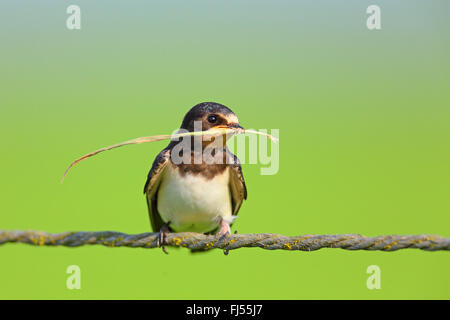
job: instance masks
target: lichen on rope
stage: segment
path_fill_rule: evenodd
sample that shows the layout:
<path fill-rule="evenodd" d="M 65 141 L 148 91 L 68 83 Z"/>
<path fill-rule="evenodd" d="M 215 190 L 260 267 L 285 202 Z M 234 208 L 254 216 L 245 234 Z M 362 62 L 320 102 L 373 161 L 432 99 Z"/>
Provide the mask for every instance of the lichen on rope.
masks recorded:
<path fill-rule="evenodd" d="M 269 250 L 281 249 L 286 250 L 314 251 L 323 248 L 339 248 L 349 250 L 370 250 L 393 251 L 400 249 L 413 248 L 429 251 L 450 250 L 450 239 L 432 235 L 391 235 L 372 237 L 367 237 L 356 234 L 322 235 L 285 236 L 276 234 L 234 234 L 221 237 L 188 232 L 190 233 L 169 233 L 167 240 L 167 246 L 178 247 L 200 250 L 220 249 L 232 250 L 244 247 L 257 247 Z M 0 231 L 0 245 L 13 242 L 24 243 L 39 246 L 64 246 L 73 247 L 96 244 L 111 247 L 125 247 L 157 248 L 158 233 L 145 233 L 132 235 L 113 231 L 87 232 L 66 232 L 53 234 L 39 231 L 12 231 Z"/>

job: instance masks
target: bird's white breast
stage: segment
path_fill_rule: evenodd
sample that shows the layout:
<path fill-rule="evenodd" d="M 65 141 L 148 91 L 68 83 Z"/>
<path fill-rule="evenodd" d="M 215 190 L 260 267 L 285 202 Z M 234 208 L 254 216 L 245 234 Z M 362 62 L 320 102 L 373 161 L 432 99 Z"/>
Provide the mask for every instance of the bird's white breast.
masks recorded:
<path fill-rule="evenodd" d="M 189 231 L 196 232 L 206 232 L 213 231 L 219 224 L 221 218 L 228 222 L 232 222 L 232 217 L 231 196 L 229 186 L 229 170 L 228 168 L 221 173 L 216 175 L 210 179 L 208 179 L 200 174 L 193 174 L 188 172 L 184 174 L 180 173 L 177 167 L 169 165 L 163 174 L 157 197 L 157 207 L 162 219 L 166 222 L 170 221 L 170 227 L 177 232 Z"/>

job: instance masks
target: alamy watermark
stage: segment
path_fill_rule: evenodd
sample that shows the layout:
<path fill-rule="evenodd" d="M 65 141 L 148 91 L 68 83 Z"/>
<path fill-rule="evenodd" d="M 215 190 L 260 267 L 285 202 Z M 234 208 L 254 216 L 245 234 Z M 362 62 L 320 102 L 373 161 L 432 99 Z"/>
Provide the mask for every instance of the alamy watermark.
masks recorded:
<path fill-rule="evenodd" d="M 369 15 L 366 21 L 366 25 L 369 30 L 380 30 L 381 28 L 381 10 L 379 6 L 377 5 L 371 5 L 367 7 L 366 12 L 367 14 L 371 14 Z"/>
<path fill-rule="evenodd" d="M 69 15 L 66 21 L 66 27 L 70 30 L 77 30 L 81 29 L 81 10 L 79 6 L 77 5 L 71 5 L 67 7 L 66 12 Z"/>
<path fill-rule="evenodd" d="M 267 136 L 248 133 L 235 134 L 228 132 L 226 134 L 216 133 L 207 134 L 208 131 L 203 131 L 204 135 L 190 136 L 185 136 L 181 138 L 173 138 L 172 140 L 175 144 L 171 151 L 171 160 L 175 165 L 186 164 L 235 164 L 239 161 L 240 164 L 262 164 L 263 166 L 260 171 L 262 175 L 273 175 L 277 173 L 279 169 L 279 143 L 269 143 Z M 265 134 L 269 134 L 278 139 L 279 137 L 279 129 L 271 129 L 269 133 L 266 129 L 257 130 Z M 202 132 L 202 121 L 194 121 L 194 132 Z M 178 129 L 173 134 L 189 134 L 189 131 L 184 129 Z M 238 156 L 239 160 L 227 151 L 227 149 Z"/>
<path fill-rule="evenodd" d="M 371 265 L 367 267 L 366 272 L 368 274 L 370 274 L 366 282 L 366 285 L 369 290 L 377 289 L 381 289 L 381 270 L 379 266 L 377 265 Z"/>
<path fill-rule="evenodd" d="M 71 290 L 76 289 L 81 289 L 81 270 L 79 266 L 77 265 L 69 265 L 66 270 L 66 273 L 71 275 L 67 278 L 66 283 L 66 285 L 67 289 Z"/>

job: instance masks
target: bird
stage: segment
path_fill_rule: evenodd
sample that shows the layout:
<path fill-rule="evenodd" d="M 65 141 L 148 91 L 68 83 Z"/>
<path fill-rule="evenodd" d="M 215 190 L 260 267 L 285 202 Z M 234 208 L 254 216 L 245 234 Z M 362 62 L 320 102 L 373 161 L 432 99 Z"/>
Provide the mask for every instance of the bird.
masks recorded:
<path fill-rule="evenodd" d="M 203 136 L 193 136 L 185 137 L 181 140 L 172 140 L 156 157 L 148 174 L 144 188 L 150 221 L 153 232 L 159 232 L 158 244 L 166 254 L 165 246 L 168 232 L 197 232 L 207 234 L 214 234 L 219 237 L 228 235 L 244 200 L 247 200 L 247 190 L 240 161 L 227 147 L 226 141 L 230 136 L 226 135 L 223 140 L 214 137 L 207 139 Z M 224 105 L 214 102 L 202 102 L 191 108 L 184 116 L 179 131 L 183 130 L 187 132 L 202 131 L 219 128 L 243 129 L 240 125 L 237 117 L 233 111 Z M 210 156 L 221 161 L 208 161 L 207 153 L 210 148 Z"/>

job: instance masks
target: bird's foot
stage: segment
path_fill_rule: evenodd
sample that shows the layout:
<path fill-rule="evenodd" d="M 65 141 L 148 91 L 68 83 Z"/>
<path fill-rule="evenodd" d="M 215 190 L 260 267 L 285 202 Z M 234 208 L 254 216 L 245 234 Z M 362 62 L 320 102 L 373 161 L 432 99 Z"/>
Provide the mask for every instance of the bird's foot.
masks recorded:
<path fill-rule="evenodd" d="M 228 255 L 229 254 L 229 250 L 224 250 L 224 255 Z M 237 234 L 239 232 L 236 230 L 235 229 L 234 234 Z"/>
<path fill-rule="evenodd" d="M 230 235 L 231 233 L 230 225 L 222 218 L 221 217 L 220 222 L 219 230 L 216 234 L 217 239 L 218 238 L 220 238 L 223 236 Z"/>
<path fill-rule="evenodd" d="M 231 232 L 230 225 L 222 218 L 221 217 L 219 230 L 216 234 L 216 238 L 220 238 L 225 237 L 231 235 Z M 224 250 L 224 254 L 228 256 L 229 250 Z M 236 234 L 236 231 L 235 232 Z"/>
<path fill-rule="evenodd" d="M 170 222 L 167 223 L 161 227 L 161 228 L 158 235 L 158 243 L 157 241 L 158 246 L 162 248 L 162 249 L 165 254 L 169 254 L 168 253 L 164 245 L 167 244 L 167 238 L 169 231 L 170 231 L 168 225 L 169 227 Z"/>

